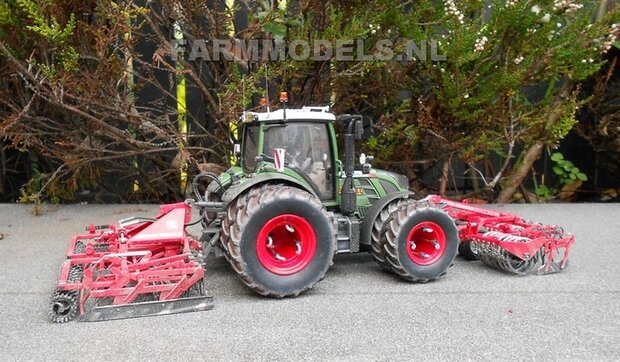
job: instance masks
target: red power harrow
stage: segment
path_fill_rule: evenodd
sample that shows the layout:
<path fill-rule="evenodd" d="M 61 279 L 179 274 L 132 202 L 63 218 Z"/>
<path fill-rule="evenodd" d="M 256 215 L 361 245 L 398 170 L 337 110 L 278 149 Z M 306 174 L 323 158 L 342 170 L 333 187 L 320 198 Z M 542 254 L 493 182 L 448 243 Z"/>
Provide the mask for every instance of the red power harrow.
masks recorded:
<path fill-rule="evenodd" d="M 560 227 L 553 225 L 544 225 L 525 220 L 513 214 L 475 207 L 468 204 L 447 200 L 435 195 L 431 195 L 424 200 L 443 208 L 455 221 L 459 231 L 460 244 L 459 251 L 462 256 L 471 260 L 479 259 L 485 264 L 512 274 L 523 275 L 532 273 L 543 274 L 557 272 L 567 267 L 571 247 L 575 240 L 574 236 L 566 232 Z"/>
<path fill-rule="evenodd" d="M 97 226 L 89 225 L 87 234 L 74 236 L 69 243 L 66 261 L 62 264 L 61 274 L 52 300 L 50 314 L 52 321 L 60 323 L 67 322 L 79 315 L 81 320 L 94 321 L 205 310 L 213 308 L 212 297 L 206 296 L 203 283 L 205 270 L 199 261 L 204 260 L 199 242 L 186 234 L 185 227 L 191 218 L 191 207 L 187 202 L 160 206 L 160 213 L 155 219 L 134 217 L 122 220 L 116 225 Z"/>

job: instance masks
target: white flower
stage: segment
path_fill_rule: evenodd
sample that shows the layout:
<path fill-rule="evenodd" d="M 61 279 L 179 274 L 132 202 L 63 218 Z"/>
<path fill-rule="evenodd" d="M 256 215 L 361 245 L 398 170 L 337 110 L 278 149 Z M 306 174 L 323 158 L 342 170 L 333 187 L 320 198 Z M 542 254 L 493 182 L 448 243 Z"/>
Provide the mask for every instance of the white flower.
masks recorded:
<path fill-rule="evenodd" d="M 518 65 L 519 64 L 524 60 L 524 57 L 523 56 L 519 56 L 514 59 L 514 63 Z"/>
<path fill-rule="evenodd" d="M 580 9 L 584 7 L 582 6 L 584 5 L 576 3 L 572 0 L 555 0 L 554 3 L 553 7 L 554 11 L 562 11 L 567 15 L 571 15 L 575 13 L 575 12 Z"/>
<path fill-rule="evenodd" d="M 468 99 L 469 98 L 469 94 L 467 93 L 466 94 L 465 93 L 463 97 L 465 98 L 463 99 Z"/>
<path fill-rule="evenodd" d="M 518 2 L 518 0 L 507 0 L 506 2 L 506 6 L 508 7 L 515 6 Z"/>
<path fill-rule="evenodd" d="M 477 39 L 474 45 L 474 51 L 477 52 L 482 52 L 484 49 L 485 44 L 488 42 L 488 38 L 486 36 L 482 36 L 484 37 Z"/>
<path fill-rule="evenodd" d="M 556 25 L 558 28 L 562 27 L 562 24 L 561 23 L 557 23 Z"/>
<path fill-rule="evenodd" d="M 586 59 L 582 59 L 581 62 L 585 64 L 586 63 L 587 63 Z"/>
<path fill-rule="evenodd" d="M 593 63 L 595 61 L 591 58 L 589 58 L 588 61 L 589 63 Z"/>
<path fill-rule="evenodd" d="M 549 22 L 551 18 L 551 14 L 547 13 L 541 18 L 541 22 L 547 23 Z"/>
<path fill-rule="evenodd" d="M 532 13 L 537 14 L 542 10 L 540 6 L 536 5 L 535 5 L 533 6 L 532 6 L 530 10 L 531 10 Z"/>
<path fill-rule="evenodd" d="M 457 18 L 462 25 L 464 22 L 464 15 L 460 12 L 456 6 L 455 0 L 444 0 L 444 5 L 448 14 Z"/>
<path fill-rule="evenodd" d="M 610 28 L 610 32 L 607 36 L 607 37 L 600 39 L 604 39 L 604 41 L 601 46 L 602 53 L 606 53 L 612 48 L 613 44 L 616 40 L 616 38 L 620 37 L 620 25 L 618 24 L 612 24 Z"/>

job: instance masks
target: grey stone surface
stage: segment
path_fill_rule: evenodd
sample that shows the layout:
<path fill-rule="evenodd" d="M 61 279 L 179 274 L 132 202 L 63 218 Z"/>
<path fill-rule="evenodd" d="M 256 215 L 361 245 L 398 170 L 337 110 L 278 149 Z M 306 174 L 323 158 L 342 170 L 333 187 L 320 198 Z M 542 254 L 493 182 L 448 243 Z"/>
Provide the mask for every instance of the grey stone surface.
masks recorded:
<path fill-rule="evenodd" d="M 519 214 L 528 219 L 561 225 L 577 236 L 569 269 L 561 274 L 521 277 L 511 276 L 459 258 L 444 278 L 428 284 L 409 284 L 381 271 L 368 254 L 339 255 L 324 280 L 308 293 L 294 299 L 274 300 L 256 296 L 245 287 L 222 259 L 209 259 L 207 267 L 207 286 L 216 299 L 214 311 L 93 323 L 51 324 L 47 317 L 48 306 L 70 235 L 81 232 L 88 223 L 108 223 L 133 215 L 155 215 L 156 205 L 105 205 L 46 206 L 43 216 L 31 216 L 31 206 L 1 204 L 0 209 L 0 274 L 0 355 L 3 360 L 252 360 L 344 360 L 348 361 L 377 360 L 620 360 L 620 204 L 562 204 L 489 206 Z"/>

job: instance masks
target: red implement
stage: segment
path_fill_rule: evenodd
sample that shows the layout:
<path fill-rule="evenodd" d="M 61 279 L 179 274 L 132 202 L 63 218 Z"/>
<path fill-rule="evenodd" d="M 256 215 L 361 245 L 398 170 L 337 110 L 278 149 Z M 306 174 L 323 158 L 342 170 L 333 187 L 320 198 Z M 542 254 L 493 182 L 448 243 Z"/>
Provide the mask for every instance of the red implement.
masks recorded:
<path fill-rule="evenodd" d="M 531 273 L 545 274 L 559 271 L 567 267 L 571 247 L 575 240 L 574 236 L 555 225 L 544 225 L 524 220 L 517 215 L 474 207 L 468 204 L 448 200 L 436 195 L 430 195 L 425 200 L 440 207 L 452 217 L 457 225 L 461 244 L 459 248 L 460 253 L 469 258 L 478 258 L 486 264 L 513 274 L 523 275 Z"/>
<path fill-rule="evenodd" d="M 52 299 L 50 314 L 52 321 L 60 323 L 67 322 L 79 315 L 82 320 L 94 321 L 212 309 L 212 297 L 204 295 L 204 269 L 198 261 L 200 257 L 201 244 L 185 233 L 185 226 L 191 220 L 191 206 L 185 202 L 160 206 L 160 213 L 155 219 L 145 218 L 131 218 L 122 220 L 116 225 L 99 226 L 89 225 L 87 234 L 74 236 L 70 241 L 66 260 L 63 264 L 56 291 Z"/>

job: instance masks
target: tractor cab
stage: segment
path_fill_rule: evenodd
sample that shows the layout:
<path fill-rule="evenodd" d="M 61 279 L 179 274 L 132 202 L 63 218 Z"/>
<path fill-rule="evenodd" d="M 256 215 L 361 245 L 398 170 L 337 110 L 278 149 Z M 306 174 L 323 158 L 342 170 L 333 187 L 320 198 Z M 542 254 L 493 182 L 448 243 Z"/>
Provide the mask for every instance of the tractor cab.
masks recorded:
<path fill-rule="evenodd" d="M 299 109 L 282 109 L 270 112 L 247 112 L 240 118 L 241 130 L 241 142 L 239 156 L 239 166 L 233 168 L 235 174 L 246 182 L 256 183 L 276 180 L 299 187 L 318 197 L 329 210 L 341 212 L 348 215 L 356 214 L 362 219 L 365 211 L 377 201 L 389 194 L 404 192 L 408 189 L 408 179 L 404 176 L 371 168 L 371 157 L 360 157 L 360 163 L 356 169 L 355 142 L 362 139 L 363 131 L 362 115 L 342 115 L 337 117 L 328 111 L 328 107 L 303 107 Z M 335 127 L 336 122 L 341 125 L 344 149 L 343 156 L 339 159 Z M 223 201 L 231 200 L 238 195 L 234 186 Z M 248 185 L 240 187 L 245 189 Z"/>
<path fill-rule="evenodd" d="M 337 172 L 336 167 L 337 152 L 333 124 L 335 116 L 327 111 L 327 107 L 305 107 L 301 109 L 283 109 L 272 112 L 260 113 L 247 113 L 242 116 L 242 138 L 240 164 L 245 174 L 256 174 L 276 171 L 292 177 L 305 184 L 322 200 L 335 200 L 336 176 Z"/>

